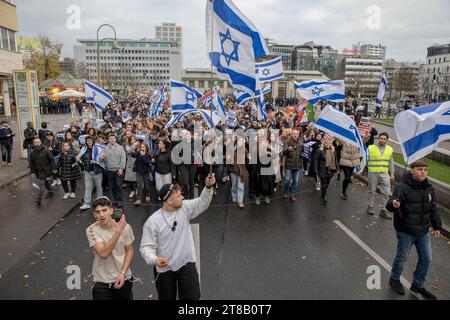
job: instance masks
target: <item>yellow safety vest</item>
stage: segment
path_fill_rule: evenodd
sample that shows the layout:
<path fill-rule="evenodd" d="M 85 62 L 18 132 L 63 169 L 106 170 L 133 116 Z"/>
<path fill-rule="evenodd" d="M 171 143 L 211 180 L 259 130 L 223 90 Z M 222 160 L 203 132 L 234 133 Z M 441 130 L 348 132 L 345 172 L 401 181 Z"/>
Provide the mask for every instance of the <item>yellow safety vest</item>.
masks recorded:
<path fill-rule="evenodd" d="M 389 173 L 389 163 L 394 151 L 392 147 L 386 146 L 382 156 L 378 146 L 374 145 L 370 145 L 368 148 L 369 152 L 368 168 L 368 172 L 379 173 Z"/>

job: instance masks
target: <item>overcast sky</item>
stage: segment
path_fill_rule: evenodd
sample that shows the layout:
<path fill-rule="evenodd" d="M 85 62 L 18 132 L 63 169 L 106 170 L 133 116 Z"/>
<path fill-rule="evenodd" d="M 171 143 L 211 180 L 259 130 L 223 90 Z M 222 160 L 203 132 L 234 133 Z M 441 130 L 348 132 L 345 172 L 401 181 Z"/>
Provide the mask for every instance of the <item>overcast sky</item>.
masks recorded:
<path fill-rule="evenodd" d="M 318 44 L 327 44 L 340 51 L 345 48 L 351 48 L 354 43 L 360 42 L 376 44 L 380 43 L 387 46 L 387 58 L 393 58 L 399 61 L 425 61 L 427 47 L 435 43 L 450 43 L 450 0 L 317 0 L 313 1 L 299 0 L 233 0 L 237 7 L 252 21 L 265 37 L 276 39 L 281 44 L 302 44 L 308 41 L 313 41 Z M 73 57 L 73 46 L 79 38 L 95 38 L 98 26 L 104 23 L 112 24 L 116 28 L 119 38 L 130 38 L 134 39 L 151 38 L 155 36 L 154 26 L 166 22 L 174 22 L 183 27 L 184 45 L 184 67 L 209 67 L 206 54 L 205 17 L 206 0 L 38 0 L 16 0 L 20 31 L 18 36 L 31 37 L 41 35 L 47 35 L 53 40 L 64 44 L 63 57 Z M 81 28 L 71 30 L 66 27 L 69 16 L 67 10 L 70 5 L 77 5 L 81 10 Z M 380 8 L 380 28 L 367 28 L 367 21 L 375 21 L 367 11 L 373 4 Z M 101 37 L 111 37 L 113 32 L 106 28 L 101 33 Z"/>

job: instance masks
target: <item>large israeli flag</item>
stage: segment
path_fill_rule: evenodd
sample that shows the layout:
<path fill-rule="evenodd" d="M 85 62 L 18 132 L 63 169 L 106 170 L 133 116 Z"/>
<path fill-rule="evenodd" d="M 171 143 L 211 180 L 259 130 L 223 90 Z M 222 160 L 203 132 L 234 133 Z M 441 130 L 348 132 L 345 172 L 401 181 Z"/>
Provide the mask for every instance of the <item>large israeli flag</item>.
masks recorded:
<path fill-rule="evenodd" d="M 231 0 L 207 0 L 206 15 L 206 28 L 207 42 L 209 57 L 214 68 L 220 78 L 228 80 L 234 88 L 244 91 L 254 97 L 258 80 L 255 71 L 256 64 L 254 59 L 265 57 L 270 53 L 263 37 L 253 24 L 234 4 Z"/>
<path fill-rule="evenodd" d="M 87 102 L 93 104 L 95 108 L 101 111 L 104 111 L 108 104 L 114 100 L 111 94 L 106 91 L 105 90 L 86 80 L 84 80 L 85 88 L 85 93 Z"/>
<path fill-rule="evenodd" d="M 173 80 L 170 80 L 171 98 L 171 105 L 172 113 L 176 113 L 181 112 L 188 110 L 193 110 L 197 109 L 197 100 L 201 98 L 204 95 L 199 91 L 190 87 L 181 82 Z"/>
<path fill-rule="evenodd" d="M 397 137 L 402 147 L 404 158 L 408 164 L 424 157 L 430 153 L 436 148 L 440 141 L 450 139 L 450 101 L 419 107 L 402 112 L 397 115 L 394 125 Z"/>
<path fill-rule="evenodd" d="M 345 94 L 345 85 L 344 80 L 329 81 L 315 80 L 306 81 L 299 83 L 295 81 L 295 87 L 300 96 L 314 104 L 318 103 L 320 101 L 327 101 L 344 102 L 346 97 Z"/>
<path fill-rule="evenodd" d="M 267 61 L 256 64 L 256 73 L 259 77 L 259 82 L 270 82 L 284 77 L 284 73 L 283 68 L 282 59 L 283 58 L 280 57 Z"/>
<path fill-rule="evenodd" d="M 346 142 L 359 148 L 360 154 L 365 160 L 365 153 L 364 144 L 359 133 L 358 128 L 353 120 L 347 115 L 335 109 L 331 106 L 327 105 L 322 111 L 314 126 L 323 131 Z"/>
<path fill-rule="evenodd" d="M 380 85 L 376 100 L 376 104 L 380 106 L 382 105 L 382 101 L 386 91 L 387 85 L 387 80 L 386 75 L 383 75 L 380 81 Z"/>

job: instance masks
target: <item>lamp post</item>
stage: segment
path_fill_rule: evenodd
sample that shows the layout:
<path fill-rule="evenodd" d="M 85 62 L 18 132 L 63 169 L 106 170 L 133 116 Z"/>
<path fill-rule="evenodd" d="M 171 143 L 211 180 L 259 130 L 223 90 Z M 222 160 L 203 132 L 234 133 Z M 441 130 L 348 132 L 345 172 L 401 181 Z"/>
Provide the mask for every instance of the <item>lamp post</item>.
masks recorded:
<path fill-rule="evenodd" d="M 97 83 L 100 87 L 101 86 L 100 79 L 100 43 L 105 40 L 114 40 L 112 47 L 112 50 L 115 50 L 120 49 L 117 42 L 117 34 L 115 29 L 109 24 L 102 24 L 97 30 L 97 43 L 96 41 L 97 47 Z M 99 40 L 99 33 L 101 29 L 102 28 L 106 26 L 109 27 L 113 30 L 114 34 L 114 38 L 105 38 L 101 40 Z"/>

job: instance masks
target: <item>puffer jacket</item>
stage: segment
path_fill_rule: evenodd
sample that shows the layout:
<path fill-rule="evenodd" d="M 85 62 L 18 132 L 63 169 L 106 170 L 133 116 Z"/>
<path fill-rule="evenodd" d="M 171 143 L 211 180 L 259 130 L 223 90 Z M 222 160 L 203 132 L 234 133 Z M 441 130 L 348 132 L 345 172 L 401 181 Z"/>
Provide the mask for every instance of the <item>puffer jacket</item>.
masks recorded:
<path fill-rule="evenodd" d="M 284 165 L 286 169 L 298 170 L 302 168 L 302 159 L 301 155 L 302 143 L 300 137 L 297 142 L 296 140 L 295 142 L 291 137 L 285 144 L 283 149 L 283 153 L 285 156 L 285 165 Z M 289 152 L 288 148 L 292 146 L 294 150 Z"/>
<path fill-rule="evenodd" d="M 339 165 L 353 168 L 361 164 L 360 159 L 359 148 L 356 147 L 348 143 L 344 143 L 343 146 L 340 159 Z"/>
<path fill-rule="evenodd" d="M 415 180 L 410 172 L 407 172 L 402 183 L 396 186 L 393 194 L 389 200 L 386 207 L 389 211 L 394 213 L 394 226 L 396 231 L 401 232 L 420 237 L 426 234 L 431 226 L 436 230 L 441 230 L 442 226 L 442 222 L 437 212 L 434 189 L 427 179 L 423 182 L 419 182 Z M 400 202 L 400 209 L 395 209 L 392 202 L 397 198 Z"/>
<path fill-rule="evenodd" d="M 60 179 L 66 181 L 77 180 L 81 178 L 80 168 L 76 162 L 76 158 L 75 154 L 71 149 L 67 154 L 61 153 L 59 167 Z"/>

